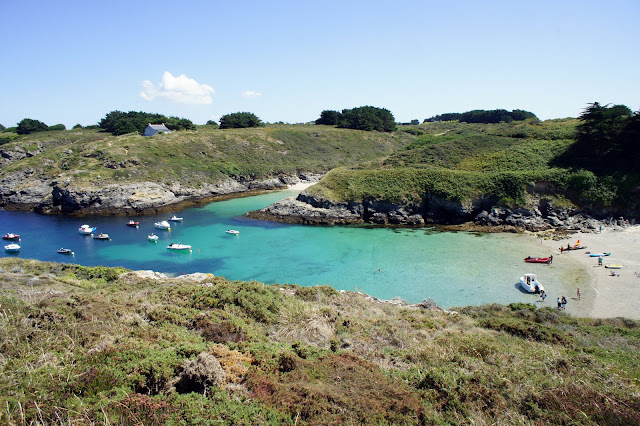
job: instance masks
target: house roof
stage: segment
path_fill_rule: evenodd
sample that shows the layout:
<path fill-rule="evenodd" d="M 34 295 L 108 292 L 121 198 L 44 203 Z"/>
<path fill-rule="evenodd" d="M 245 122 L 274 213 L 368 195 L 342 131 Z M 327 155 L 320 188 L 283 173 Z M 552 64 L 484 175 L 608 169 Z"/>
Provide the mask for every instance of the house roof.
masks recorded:
<path fill-rule="evenodd" d="M 155 130 L 162 131 L 169 131 L 169 129 L 163 124 L 165 123 L 159 124 L 153 124 L 149 123 L 148 126 Z"/>

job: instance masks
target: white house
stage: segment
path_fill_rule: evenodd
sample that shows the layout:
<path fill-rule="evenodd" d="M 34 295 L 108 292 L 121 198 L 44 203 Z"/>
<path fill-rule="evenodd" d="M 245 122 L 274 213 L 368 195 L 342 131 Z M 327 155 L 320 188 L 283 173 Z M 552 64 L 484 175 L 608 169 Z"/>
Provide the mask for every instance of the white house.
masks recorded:
<path fill-rule="evenodd" d="M 165 123 L 159 124 L 153 124 L 149 123 L 145 130 L 144 136 L 152 136 L 158 133 L 159 132 L 168 133 L 172 132 L 163 124 Z"/>

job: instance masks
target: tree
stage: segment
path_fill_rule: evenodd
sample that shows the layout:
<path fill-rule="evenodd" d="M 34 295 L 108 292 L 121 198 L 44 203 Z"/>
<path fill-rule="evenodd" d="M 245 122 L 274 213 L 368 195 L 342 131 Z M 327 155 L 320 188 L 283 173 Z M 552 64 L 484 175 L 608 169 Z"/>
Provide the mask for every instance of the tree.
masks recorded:
<path fill-rule="evenodd" d="M 365 106 L 352 109 L 344 109 L 342 112 L 342 117 L 337 127 L 369 131 L 381 131 L 388 132 L 395 131 L 397 127 L 394 117 L 389 110 L 371 106 Z"/>
<path fill-rule="evenodd" d="M 212 126 L 210 127 L 218 128 L 220 127 L 218 123 L 216 121 L 212 120 L 208 120 L 206 123 L 207 126 Z"/>
<path fill-rule="evenodd" d="M 66 130 L 66 126 L 63 124 L 55 124 L 57 125 L 49 126 L 48 129 L 49 131 L 53 131 Z"/>
<path fill-rule="evenodd" d="M 78 123 L 78 124 L 75 125 L 71 128 L 74 129 L 82 129 L 83 127 L 82 125 Z"/>
<path fill-rule="evenodd" d="M 17 133 L 22 135 L 27 134 L 38 132 L 47 131 L 49 127 L 44 123 L 38 120 L 31 119 L 25 118 L 18 123 L 17 129 Z"/>
<path fill-rule="evenodd" d="M 144 131 L 148 124 L 155 124 L 164 123 L 166 127 L 172 130 L 195 130 L 195 126 L 190 120 L 177 117 L 167 117 L 163 115 L 142 112 L 130 111 L 126 113 L 119 111 L 112 111 L 105 116 L 99 123 L 100 128 L 115 135 L 120 135 L 128 133 L 137 132 L 144 135 Z"/>
<path fill-rule="evenodd" d="M 341 113 L 337 111 L 331 110 L 325 110 L 320 113 L 320 118 L 315 121 L 315 124 L 320 125 L 338 125 L 341 118 Z"/>
<path fill-rule="evenodd" d="M 257 127 L 263 125 L 262 121 L 255 114 L 247 112 L 239 112 L 223 115 L 220 120 L 220 129 L 233 128 L 240 128 Z"/>
<path fill-rule="evenodd" d="M 585 109 L 579 118 L 582 122 L 577 127 L 577 140 L 582 150 L 588 150 L 595 154 L 602 156 L 617 152 L 621 152 L 625 144 L 623 142 L 625 129 L 630 123 L 630 127 L 626 134 L 632 134 L 635 119 L 632 119 L 632 113 L 630 109 L 624 105 L 602 106 L 598 102 L 594 102 Z"/>
<path fill-rule="evenodd" d="M 414 119 L 412 120 L 411 120 L 410 124 L 413 125 L 419 125 L 419 121 L 418 119 Z"/>

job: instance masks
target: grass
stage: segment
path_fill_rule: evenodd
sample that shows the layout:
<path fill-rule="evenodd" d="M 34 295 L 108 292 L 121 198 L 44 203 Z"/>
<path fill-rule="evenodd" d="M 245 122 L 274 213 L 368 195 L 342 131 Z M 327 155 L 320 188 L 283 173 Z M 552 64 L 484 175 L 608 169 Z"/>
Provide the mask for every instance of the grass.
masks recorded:
<path fill-rule="evenodd" d="M 213 277 L 201 284 L 173 280 L 155 281 L 120 275 L 124 270 L 2 258 L 0 266 L 0 424 L 96 423 L 113 424 L 196 424 L 220 422 L 238 424 L 545 424 L 640 424 L 640 323 L 631 320 L 574 318 L 552 309 L 523 304 L 466 307 L 450 313 L 379 303 L 355 293 L 340 293 L 328 287 L 275 286 Z"/>

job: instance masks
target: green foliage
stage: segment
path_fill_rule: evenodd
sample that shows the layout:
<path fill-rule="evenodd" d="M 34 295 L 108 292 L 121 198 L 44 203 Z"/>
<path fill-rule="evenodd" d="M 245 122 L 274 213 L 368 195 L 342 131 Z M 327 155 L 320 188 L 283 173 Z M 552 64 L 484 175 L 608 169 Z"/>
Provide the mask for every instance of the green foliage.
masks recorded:
<path fill-rule="evenodd" d="M 26 118 L 19 122 L 16 131 L 19 135 L 24 135 L 37 132 L 42 132 L 48 130 L 48 126 L 44 123 L 38 120 Z"/>
<path fill-rule="evenodd" d="M 83 127 L 82 125 L 78 123 L 79 124 L 75 124 L 72 128 L 73 130 L 78 129 L 82 129 Z"/>
<path fill-rule="evenodd" d="M 208 120 L 206 123 L 207 126 L 210 126 L 214 128 L 219 128 L 219 124 L 216 121 L 212 120 Z"/>
<path fill-rule="evenodd" d="M 261 121 L 255 114 L 247 112 L 239 112 L 223 115 L 220 119 L 220 129 L 237 128 L 243 128 L 258 127 L 264 125 Z"/>
<path fill-rule="evenodd" d="M 17 133 L 17 127 L 9 127 L 5 129 L 2 131 L 5 133 Z"/>
<path fill-rule="evenodd" d="M 321 113 L 319 118 L 315 121 L 315 124 L 320 125 L 338 125 L 342 117 L 342 115 L 340 112 L 332 110 L 323 110 Z"/>
<path fill-rule="evenodd" d="M 125 113 L 117 110 L 108 113 L 99 123 L 99 127 L 108 132 L 116 136 L 136 132 L 143 135 L 148 124 L 155 124 L 164 123 L 166 127 L 172 130 L 195 130 L 195 126 L 190 120 L 176 117 L 169 117 L 159 114 L 131 111 Z"/>
<path fill-rule="evenodd" d="M 389 110 L 371 106 L 364 106 L 352 109 L 343 109 L 340 120 L 337 127 L 368 131 L 391 132 L 397 129 L 394 117 Z"/>
<path fill-rule="evenodd" d="M 529 119 L 538 119 L 533 113 L 526 111 L 517 109 L 510 112 L 503 109 L 497 109 L 495 110 L 474 110 L 462 113 L 447 113 L 434 116 L 424 120 L 424 122 L 449 121 L 456 120 L 469 123 L 495 123 L 517 121 L 521 121 Z"/>
<path fill-rule="evenodd" d="M 50 131 L 57 131 L 66 130 L 66 126 L 63 124 L 55 124 L 57 125 L 49 126 L 47 130 Z"/>
<path fill-rule="evenodd" d="M 0 132 L 1 132 L 7 129 L 6 128 L 4 125 L 0 124 Z"/>

